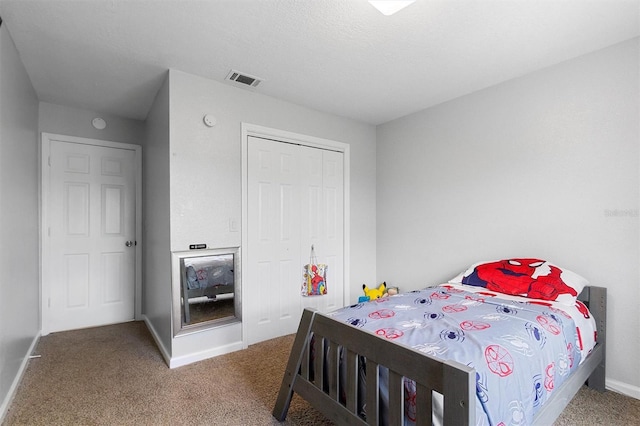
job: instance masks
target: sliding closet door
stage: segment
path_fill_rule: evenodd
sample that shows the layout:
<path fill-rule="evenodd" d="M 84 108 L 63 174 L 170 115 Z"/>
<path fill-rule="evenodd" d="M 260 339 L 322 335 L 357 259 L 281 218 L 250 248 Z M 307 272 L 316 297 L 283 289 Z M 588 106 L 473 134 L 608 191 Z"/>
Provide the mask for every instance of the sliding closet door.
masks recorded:
<path fill-rule="evenodd" d="M 301 191 L 301 251 L 303 263 L 307 263 L 311 246 L 314 245 L 319 262 L 328 264 L 327 277 L 328 291 L 326 295 L 315 297 L 306 297 L 301 299 L 302 307 L 312 307 L 325 312 L 343 306 L 343 261 L 344 257 L 343 228 L 344 222 L 343 153 L 306 147 L 302 147 L 303 163 L 308 166 L 300 173 Z"/>
<path fill-rule="evenodd" d="M 243 249 L 245 266 L 243 301 L 247 334 L 245 341 L 249 344 L 296 332 L 303 306 L 312 306 L 323 311 L 343 305 L 343 172 L 342 153 L 252 137 L 248 137 L 248 219 L 247 223 L 248 245 Z M 311 244 L 315 246 L 319 262 L 329 263 L 328 278 L 328 295 L 305 298 L 301 296 L 303 265 L 308 263 Z"/>
<path fill-rule="evenodd" d="M 299 153 L 298 146 L 249 137 L 248 146 L 248 247 L 244 250 L 247 276 L 243 278 L 244 285 L 243 298 L 245 305 L 243 320 L 247 322 L 247 343 L 251 344 L 295 331 L 300 317 L 299 293 L 300 289 L 299 271 L 300 218 Z"/>

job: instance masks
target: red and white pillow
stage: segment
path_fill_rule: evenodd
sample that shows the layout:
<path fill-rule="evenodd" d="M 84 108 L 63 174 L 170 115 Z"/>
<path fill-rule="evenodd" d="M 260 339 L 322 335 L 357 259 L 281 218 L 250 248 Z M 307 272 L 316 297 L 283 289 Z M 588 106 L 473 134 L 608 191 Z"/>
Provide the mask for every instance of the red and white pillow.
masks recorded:
<path fill-rule="evenodd" d="M 586 279 L 571 271 L 544 260 L 532 258 L 513 258 L 487 262 L 481 262 L 471 265 L 468 269 L 448 282 L 453 283 L 483 287 L 489 290 L 511 295 L 521 296 L 534 299 L 557 301 L 569 305 L 574 305 L 578 295 L 588 283 Z"/>

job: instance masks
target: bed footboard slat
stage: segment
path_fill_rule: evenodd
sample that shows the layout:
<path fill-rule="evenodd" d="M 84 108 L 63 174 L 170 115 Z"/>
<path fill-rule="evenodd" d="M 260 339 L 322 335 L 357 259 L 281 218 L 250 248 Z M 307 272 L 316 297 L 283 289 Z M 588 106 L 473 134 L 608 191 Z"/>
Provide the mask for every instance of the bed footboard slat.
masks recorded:
<path fill-rule="evenodd" d="M 357 413 L 358 407 L 358 378 L 359 374 L 358 365 L 358 357 L 356 353 L 351 350 L 346 350 L 346 364 L 345 368 L 346 372 L 346 386 L 345 393 L 346 399 L 345 403 L 348 410 L 354 413 Z"/>
<path fill-rule="evenodd" d="M 313 382 L 320 390 L 325 390 L 325 383 L 324 379 L 325 375 L 325 369 L 324 354 L 325 344 L 324 337 L 318 333 L 314 333 L 314 337 L 310 345 L 312 348 L 312 354 L 314 370 L 313 373 Z"/>
<path fill-rule="evenodd" d="M 324 343 L 328 345 L 327 350 L 328 383 L 329 395 L 333 400 L 338 401 L 339 399 L 339 373 L 340 351 L 338 346 L 334 341 L 329 341 Z"/>
<path fill-rule="evenodd" d="M 416 426 L 432 426 L 432 389 L 420 383 L 416 383 L 415 413 L 416 421 Z"/>
<path fill-rule="evenodd" d="M 457 367 L 444 362 L 443 366 L 444 370 L 444 382 L 443 387 L 444 393 L 447 397 L 444 400 L 444 424 L 449 425 L 456 425 L 463 424 L 470 425 L 475 424 L 475 410 L 469 409 L 475 401 L 476 397 L 475 392 L 475 372 L 472 374 L 462 371 Z"/>
<path fill-rule="evenodd" d="M 379 365 L 372 360 L 367 360 L 366 367 L 366 403 L 365 407 L 367 424 L 371 425 L 378 425 L 379 423 Z"/>
<path fill-rule="evenodd" d="M 311 349 L 311 344 L 306 344 L 303 351 L 302 358 L 302 363 L 300 367 L 300 372 L 301 376 L 306 380 L 310 380 L 310 371 Z M 312 337 L 313 336 L 309 336 L 309 340 L 306 341 L 309 342 Z"/>
<path fill-rule="evenodd" d="M 393 371 L 389 371 L 389 383 L 388 387 L 389 395 L 389 426 L 399 425 L 403 425 L 404 411 L 403 377 Z"/>

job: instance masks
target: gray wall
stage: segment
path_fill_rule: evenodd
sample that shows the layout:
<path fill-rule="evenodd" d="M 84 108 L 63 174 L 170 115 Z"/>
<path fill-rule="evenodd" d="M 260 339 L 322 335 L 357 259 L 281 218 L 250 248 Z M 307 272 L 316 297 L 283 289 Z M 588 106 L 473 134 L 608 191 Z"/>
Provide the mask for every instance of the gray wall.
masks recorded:
<path fill-rule="evenodd" d="M 607 363 L 609 384 L 637 394 L 640 387 L 640 367 L 636 353 L 640 352 L 639 296 L 639 99 L 638 38 L 460 98 L 379 126 L 377 133 L 377 238 L 378 278 L 410 290 L 447 281 L 473 262 L 508 257 L 541 257 L 579 273 L 594 284 L 609 288 L 609 315 Z"/>
<path fill-rule="evenodd" d="M 169 113 L 169 79 L 168 74 L 156 97 L 146 121 L 147 131 L 142 152 L 143 157 L 143 280 L 145 284 L 143 288 L 143 312 L 154 335 L 161 347 L 163 354 L 168 362 L 171 355 L 171 297 L 170 194 Z"/>
<path fill-rule="evenodd" d="M 177 71 L 171 70 L 171 168 L 172 250 L 186 250 L 189 243 L 203 237 L 208 244 L 224 247 L 240 245 L 241 237 L 240 232 L 229 232 L 229 217 L 241 222 L 241 123 L 244 122 L 346 143 L 350 145 L 351 165 L 351 258 L 352 298 L 356 300 L 362 290 L 362 282 L 372 282 L 375 278 L 375 186 L 376 132 L 373 126 L 306 108 L 257 93 Z M 216 116 L 218 124 L 210 129 L 201 120 L 206 113 Z M 199 197 L 206 193 L 209 197 Z"/>
<path fill-rule="evenodd" d="M 30 348 L 36 341 L 40 329 L 39 310 L 39 249 L 38 138 L 37 134 L 38 100 L 6 27 L 2 25 L 0 29 L 0 418 L 4 415 L 17 380 L 29 354 Z"/>
<path fill-rule="evenodd" d="M 145 123 L 142 121 L 123 118 L 116 116 L 83 109 L 79 109 L 40 101 L 39 110 L 39 131 L 56 134 L 139 145 L 143 144 L 145 136 Z M 96 117 L 104 118 L 107 124 L 106 129 L 100 130 L 93 127 L 92 120 Z"/>
<path fill-rule="evenodd" d="M 248 123 L 350 144 L 351 164 L 351 249 L 350 276 L 344 285 L 351 285 L 351 297 L 354 301 L 362 293 L 362 282 L 372 283 L 375 278 L 375 154 L 375 127 L 317 111 L 253 92 L 181 72 L 170 70 L 171 196 L 171 251 L 188 250 L 188 243 L 206 243 L 210 248 L 241 246 L 241 232 L 229 232 L 229 218 L 241 223 L 241 122 Z M 212 341 L 219 345 L 229 344 L 234 337 L 229 333 L 221 337 L 199 333 L 174 339 L 171 354 L 178 357 L 212 348 Z M 217 119 L 217 125 L 210 128 L 204 125 L 202 119 L 205 114 L 213 114 Z M 235 339 L 241 339 L 241 334 L 236 334 Z"/>

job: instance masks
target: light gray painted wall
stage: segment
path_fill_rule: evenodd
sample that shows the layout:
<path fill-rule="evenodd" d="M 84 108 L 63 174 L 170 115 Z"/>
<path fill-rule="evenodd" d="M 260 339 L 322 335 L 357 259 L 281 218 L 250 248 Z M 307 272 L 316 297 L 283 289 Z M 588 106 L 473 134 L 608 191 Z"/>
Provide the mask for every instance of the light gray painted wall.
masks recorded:
<path fill-rule="evenodd" d="M 39 109 L 39 131 L 49 133 L 132 144 L 142 145 L 145 137 L 145 123 L 142 121 L 123 118 L 107 114 L 44 102 L 40 102 Z M 106 128 L 102 130 L 95 129 L 92 124 L 92 120 L 96 117 L 103 118 L 107 124 Z"/>
<path fill-rule="evenodd" d="M 447 281 L 473 262 L 508 257 L 541 257 L 579 273 L 595 285 L 608 287 L 609 315 L 607 362 L 607 377 L 638 389 L 640 385 L 640 340 L 638 307 L 640 303 L 639 248 L 639 75 L 638 38 L 560 64 L 379 126 L 377 133 L 378 156 L 377 161 L 377 278 L 410 290 Z"/>
<path fill-rule="evenodd" d="M 156 97 L 146 122 L 147 132 L 143 149 L 143 280 L 143 311 L 154 330 L 156 336 L 164 347 L 166 357 L 171 355 L 171 298 L 170 209 L 170 189 L 169 118 L 169 79 L 168 74 Z"/>
<path fill-rule="evenodd" d="M 37 134 L 38 106 L 37 97 L 5 25 L 0 27 L 0 420 L 4 415 L 22 367 L 26 362 L 30 348 L 35 342 L 40 331 L 39 306 L 39 247 L 38 138 Z"/>
<path fill-rule="evenodd" d="M 211 247 L 220 246 L 240 245 L 240 232 L 229 232 L 228 218 L 236 218 L 240 224 L 241 208 L 241 123 L 244 122 L 351 144 L 351 260 L 352 296 L 357 300 L 363 282 L 370 282 L 375 279 L 375 183 L 376 135 L 374 126 L 323 113 L 253 92 L 184 73 L 171 69 L 171 168 L 172 250 L 188 249 L 188 244 L 202 236 Z M 218 124 L 212 128 L 205 127 L 202 120 L 205 113 L 216 115 Z"/>
<path fill-rule="evenodd" d="M 351 283 L 351 296 L 355 301 L 362 290 L 362 282 L 372 283 L 375 278 L 375 246 L 376 242 L 375 219 L 375 130 L 373 126 L 316 111 L 249 91 L 177 71 L 170 70 L 171 91 L 170 111 L 171 119 L 171 251 L 187 250 L 190 243 L 206 243 L 210 248 L 241 246 L 241 233 L 229 231 L 229 218 L 241 223 L 241 123 L 244 122 L 347 143 L 351 145 Z M 200 333 L 174 339 L 172 356 L 178 356 L 210 347 L 215 340 Z M 217 126 L 210 128 L 205 126 L 202 119 L 205 114 L 213 114 L 217 119 Z"/>

